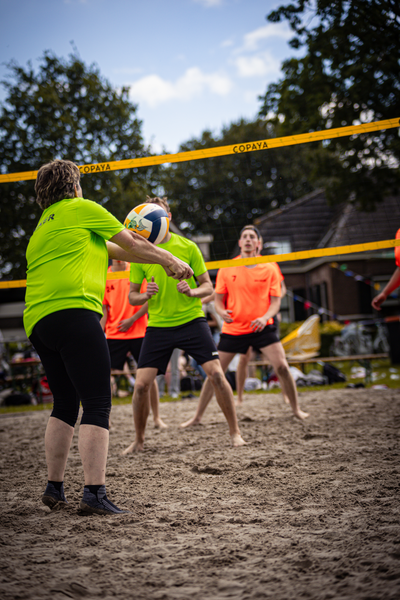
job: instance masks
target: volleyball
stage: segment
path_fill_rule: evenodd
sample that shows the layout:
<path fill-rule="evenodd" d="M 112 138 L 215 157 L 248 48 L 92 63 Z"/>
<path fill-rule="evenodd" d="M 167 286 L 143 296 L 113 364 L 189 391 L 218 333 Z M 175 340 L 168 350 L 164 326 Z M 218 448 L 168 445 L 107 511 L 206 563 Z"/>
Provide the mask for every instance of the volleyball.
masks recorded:
<path fill-rule="evenodd" d="M 145 203 L 137 206 L 130 211 L 124 222 L 126 228 L 137 233 L 152 243 L 157 244 L 161 243 L 161 242 L 169 231 L 169 219 L 168 215 L 164 209 L 158 205 L 153 203 Z"/>

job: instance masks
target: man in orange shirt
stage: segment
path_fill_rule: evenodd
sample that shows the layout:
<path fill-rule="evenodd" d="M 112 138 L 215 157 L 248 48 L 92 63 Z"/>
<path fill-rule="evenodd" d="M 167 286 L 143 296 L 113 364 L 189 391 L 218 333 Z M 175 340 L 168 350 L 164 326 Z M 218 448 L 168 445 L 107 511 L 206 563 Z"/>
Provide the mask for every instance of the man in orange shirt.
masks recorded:
<path fill-rule="evenodd" d="M 277 335 L 273 318 L 280 310 L 281 279 L 276 268 L 268 263 L 263 264 L 232 267 L 220 269 L 217 275 L 215 294 L 215 307 L 224 322 L 218 349 L 222 368 L 226 370 L 236 353 L 245 354 L 251 346 L 260 352 L 264 358 L 270 362 L 280 380 L 283 394 L 288 399 L 294 415 L 301 420 L 309 416 L 299 408 L 296 385 L 290 372 L 283 347 Z M 239 240 L 240 258 L 251 258 L 258 255 L 260 235 L 256 228 L 250 225 L 243 228 Z M 183 424 L 183 427 L 198 424 L 212 396 L 213 390 L 207 379 L 203 386 L 195 416 L 189 421 Z"/>
<path fill-rule="evenodd" d="M 255 354 L 254 350 L 250 347 L 246 354 L 241 354 L 236 371 L 236 379 L 237 405 L 239 406 L 243 404 L 243 394 L 246 380 L 249 370 L 248 366 L 250 361 Z M 286 294 L 286 286 L 284 282 L 284 278 L 281 272 L 279 265 L 276 263 L 267 263 L 276 269 L 281 283 L 281 300 Z M 274 318 L 274 322 L 277 327 L 277 333 L 279 336 L 279 327 L 280 315 L 278 311 Z M 261 251 L 263 247 L 263 241 L 261 236 L 259 240 L 258 254 L 261 255 Z M 283 392 L 284 399 L 286 403 L 290 402 Z M 239 254 L 238 258 L 240 258 Z"/>
<path fill-rule="evenodd" d="M 147 302 L 142 306 L 131 306 L 128 299 L 130 286 L 129 277 L 119 279 L 107 280 L 105 294 L 103 302 L 103 316 L 101 323 L 107 339 L 111 361 L 111 369 L 123 370 L 129 351 L 137 363 L 148 322 L 147 309 Z M 150 393 L 150 400 L 155 426 L 161 428 L 167 427 L 159 415 L 159 396 L 157 383 L 153 382 Z M 123 261 L 113 260 L 108 272 L 130 271 L 130 264 Z M 143 282 L 143 293 L 148 285 Z"/>

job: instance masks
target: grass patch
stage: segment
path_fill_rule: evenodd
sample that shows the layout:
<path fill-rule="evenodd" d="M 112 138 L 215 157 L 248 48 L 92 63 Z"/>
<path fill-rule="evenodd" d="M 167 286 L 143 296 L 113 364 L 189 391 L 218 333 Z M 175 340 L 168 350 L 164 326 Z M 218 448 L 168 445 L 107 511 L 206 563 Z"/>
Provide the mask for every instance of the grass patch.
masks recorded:
<path fill-rule="evenodd" d="M 370 388 L 375 385 L 384 385 L 391 389 L 396 389 L 400 387 L 400 365 L 391 365 L 389 358 L 382 360 L 377 360 L 372 362 L 372 383 L 365 387 Z M 306 386 L 298 388 L 299 393 L 313 391 L 325 391 L 331 389 L 345 389 L 351 383 L 365 383 L 364 377 L 352 378 L 352 368 L 362 366 L 353 361 L 338 361 L 333 364 L 346 375 L 348 381 L 341 383 L 336 383 L 331 385 L 319 386 Z M 51 402 L 46 404 L 0 407 L 0 415 L 25 412 L 33 412 L 53 409 Z M 160 402 L 165 403 L 170 402 L 174 402 L 186 399 L 187 392 L 182 392 L 178 398 L 173 398 L 169 395 L 165 395 L 160 398 Z M 112 398 L 112 405 L 114 406 L 131 404 L 131 395 L 123 398 L 115 397 Z M 245 393 L 256 394 L 280 394 L 280 388 L 275 388 L 271 390 L 258 390 Z M 306 373 L 315 368 L 322 369 L 317 365 L 306 365 Z M 194 397 L 188 400 L 197 402 L 200 392 L 195 392 Z"/>
<path fill-rule="evenodd" d="M 6 407 L 0 407 L 0 415 L 3 414 L 13 413 L 41 411 L 46 410 L 52 410 L 52 403 L 45 403 L 47 404 L 29 405 L 12 406 Z"/>

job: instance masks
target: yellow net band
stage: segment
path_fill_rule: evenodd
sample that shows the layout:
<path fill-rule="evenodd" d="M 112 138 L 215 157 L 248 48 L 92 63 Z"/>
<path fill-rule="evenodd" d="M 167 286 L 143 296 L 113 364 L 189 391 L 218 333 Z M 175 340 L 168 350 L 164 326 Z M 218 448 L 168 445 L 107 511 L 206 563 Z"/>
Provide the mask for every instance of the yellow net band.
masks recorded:
<path fill-rule="evenodd" d="M 207 262 L 205 263 L 208 270 L 246 265 L 261 264 L 271 262 L 283 262 L 333 256 L 385 249 L 400 246 L 400 238 L 391 240 L 372 242 L 361 244 L 319 249 L 282 254 L 278 254 L 248 258 L 233 259 Z M 26 287 L 26 280 L 15 280 L 13 281 L 0 281 L 0 289 L 9 288 L 17 288 Z M 107 273 L 107 280 L 129 278 L 129 271 L 122 271 L 120 272 Z"/>
<path fill-rule="evenodd" d="M 400 126 L 400 118 L 395 118 L 363 124 L 324 130 L 284 137 L 267 139 L 259 141 L 247 142 L 232 145 L 185 152 L 174 154 L 170 154 L 92 164 L 79 166 L 81 174 L 89 174 L 143 167 L 168 163 L 175 163 L 234 154 L 241 154 L 255 151 L 319 141 L 336 138 L 361 134 L 398 127 Z M 0 183 L 7 183 L 21 181 L 34 180 L 37 176 L 37 171 L 28 171 L 18 173 L 0 174 Z"/>

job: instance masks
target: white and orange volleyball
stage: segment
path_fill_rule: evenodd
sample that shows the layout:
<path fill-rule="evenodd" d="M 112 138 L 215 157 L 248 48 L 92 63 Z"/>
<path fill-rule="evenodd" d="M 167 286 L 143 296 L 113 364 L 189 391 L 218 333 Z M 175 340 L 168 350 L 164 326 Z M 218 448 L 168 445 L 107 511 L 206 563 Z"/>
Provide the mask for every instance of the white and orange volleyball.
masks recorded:
<path fill-rule="evenodd" d="M 130 211 L 124 222 L 126 228 L 137 233 L 151 242 L 159 245 L 169 231 L 169 219 L 168 215 L 164 209 L 158 205 L 153 203 L 145 203 L 137 206 Z"/>

